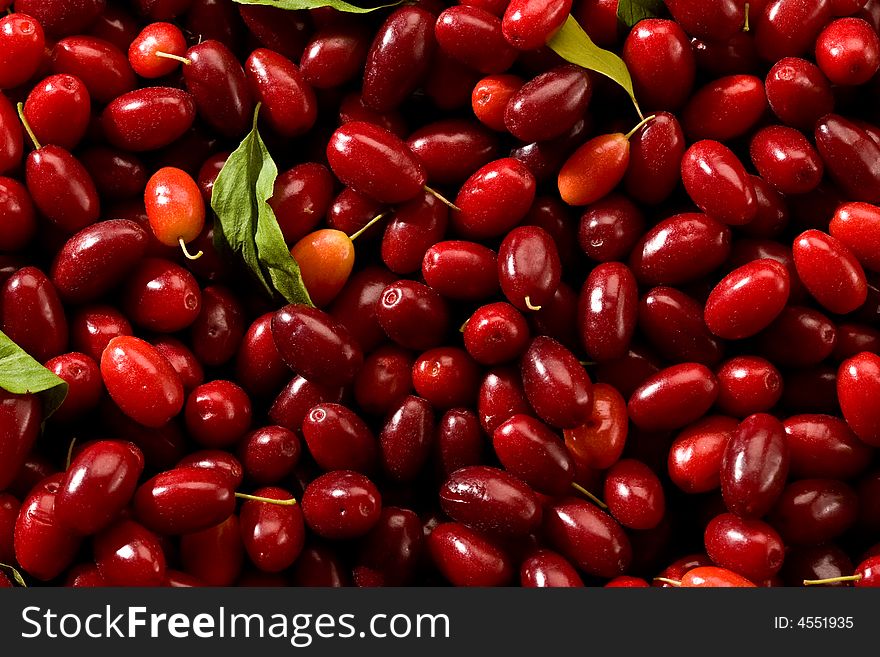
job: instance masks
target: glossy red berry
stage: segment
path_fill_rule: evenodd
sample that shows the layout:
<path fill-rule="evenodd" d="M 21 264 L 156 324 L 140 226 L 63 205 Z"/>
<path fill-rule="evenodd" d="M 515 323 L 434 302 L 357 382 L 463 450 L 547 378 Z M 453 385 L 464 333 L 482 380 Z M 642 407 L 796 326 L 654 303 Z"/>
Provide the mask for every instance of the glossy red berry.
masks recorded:
<path fill-rule="evenodd" d="M 817 230 L 809 230 L 796 237 L 793 247 L 793 254 L 798 276 L 812 296 L 824 307 L 833 312 L 841 314 L 851 312 L 863 304 L 867 297 L 867 286 L 864 271 L 855 256 L 836 238 Z"/>
<path fill-rule="evenodd" d="M 660 479 L 650 468 L 640 461 L 633 459 L 623 459 L 614 464 L 609 470 L 605 478 L 603 498 L 614 518 L 625 527 L 640 530 L 652 529 L 660 523 L 666 511 L 665 497 Z"/>
<path fill-rule="evenodd" d="M 142 77 L 150 79 L 163 77 L 172 73 L 181 65 L 180 59 L 184 58 L 187 48 L 186 40 L 181 30 L 172 23 L 162 22 L 157 22 L 146 25 L 131 43 L 128 50 L 128 58 L 133 70 Z"/>
<path fill-rule="evenodd" d="M 684 363 L 668 367 L 649 378 L 633 393 L 628 402 L 629 418 L 638 426 L 644 429 L 653 431 L 680 428 L 701 418 L 715 402 L 718 394 L 718 385 L 714 374 L 706 367 L 697 363 Z"/>
<path fill-rule="evenodd" d="M 188 396 L 184 411 L 184 417 L 189 434 L 200 444 L 209 448 L 227 448 L 238 443 L 250 427 L 252 416 L 251 401 L 246 392 L 233 382 L 224 380 L 217 380 L 199 385 Z"/>
<path fill-rule="evenodd" d="M 870 80 L 880 67 L 880 38 L 869 23 L 859 18 L 839 18 L 826 25 L 816 40 L 815 53 L 818 66 L 833 84 L 844 85 L 860 85 Z"/>
<path fill-rule="evenodd" d="M 725 513 L 713 518 L 706 527 L 704 538 L 706 550 L 712 561 L 720 566 L 731 570 L 753 581 L 763 581 L 775 575 L 781 567 L 785 556 L 785 550 L 781 537 L 770 525 L 759 520 L 741 518 L 731 513 Z"/>
<path fill-rule="evenodd" d="M 788 270 L 775 260 L 762 259 L 754 261 L 731 272 L 712 290 L 706 302 L 704 317 L 707 326 L 713 334 L 725 339 L 741 339 L 755 335 L 770 324 L 784 308 L 789 298 L 790 286 Z"/>
<path fill-rule="evenodd" d="M 589 419 L 592 408 L 592 384 L 586 371 L 575 356 L 559 342 L 544 336 L 540 336 L 533 339 L 522 358 L 521 367 L 523 387 L 530 403 L 541 418 L 552 425 L 561 428 L 572 428 L 580 426 Z"/>
<path fill-rule="evenodd" d="M 506 584 L 512 579 L 513 573 L 511 560 L 496 543 L 463 525 L 456 523 L 442 523 L 433 529 L 427 540 L 427 546 L 433 562 L 447 580 L 455 586 L 501 586 Z"/>
<path fill-rule="evenodd" d="M 45 37 L 42 24 L 37 17 L 30 16 L 23 9 L 16 7 L 16 13 L 5 16 L 0 20 L 0 41 L 2 53 L 0 57 L 0 89 L 11 89 L 28 81 L 37 71 L 41 64 L 44 55 Z"/>
<path fill-rule="evenodd" d="M 305 521 L 310 529 L 320 536 L 330 539 L 349 539 L 364 535 L 379 521 L 381 510 L 381 497 L 375 485 L 365 476 L 351 471 L 337 470 L 325 474 L 312 481 L 306 488 L 302 498 L 302 509 Z"/>

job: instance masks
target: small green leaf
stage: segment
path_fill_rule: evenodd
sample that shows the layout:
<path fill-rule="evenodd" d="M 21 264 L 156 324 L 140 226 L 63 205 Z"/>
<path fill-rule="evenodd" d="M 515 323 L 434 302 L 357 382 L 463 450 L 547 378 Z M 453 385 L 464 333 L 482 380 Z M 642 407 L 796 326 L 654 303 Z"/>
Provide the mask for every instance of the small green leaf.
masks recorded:
<path fill-rule="evenodd" d="M 626 65 L 621 58 L 612 52 L 598 47 L 590 38 L 573 17 L 569 16 L 562 28 L 551 38 L 547 45 L 560 56 L 567 61 L 606 76 L 621 86 L 631 98 L 640 118 L 644 118 L 634 94 L 632 79 Z"/>
<path fill-rule="evenodd" d="M 12 566 L 4 563 L 0 563 L 0 569 L 7 570 L 12 576 L 14 582 L 19 586 L 23 588 L 28 588 L 26 583 L 22 575 L 19 570 Z"/>
<path fill-rule="evenodd" d="M 238 4 L 268 6 L 288 10 L 303 10 L 314 9 L 324 7 L 330 7 L 342 12 L 363 14 L 391 7 L 397 6 L 402 0 L 388 4 L 372 7 L 362 7 L 351 4 L 342 0 L 235 0 Z"/>
<path fill-rule="evenodd" d="M 312 304 L 302 279 L 298 265 L 290 253 L 275 215 L 267 201 L 271 198 L 278 173 L 277 167 L 259 133 L 257 123 L 260 106 L 255 111 L 252 130 L 227 160 L 214 185 L 211 204 L 217 216 L 214 228 L 215 244 L 221 252 L 230 253 L 241 259 L 257 281 L 270 296 L 280 295 L 290 303 Z"/>
<path fill-rule="evenodd" d="M 0 330 L 0 388 L 14 394 L 40 394 L 44 403 L 44 420 L 56 411 L 66 397 L 68 390 L 68 384 L 33 358 Z"/>
<path fill-rule="evenodd" d="M 619 0 L 617 14 L 619 21 L 628 27 L 633 27 L 640 21 L 647 18 L 655 18 L 661 15 L 664 6 L 662 0 Z"/>

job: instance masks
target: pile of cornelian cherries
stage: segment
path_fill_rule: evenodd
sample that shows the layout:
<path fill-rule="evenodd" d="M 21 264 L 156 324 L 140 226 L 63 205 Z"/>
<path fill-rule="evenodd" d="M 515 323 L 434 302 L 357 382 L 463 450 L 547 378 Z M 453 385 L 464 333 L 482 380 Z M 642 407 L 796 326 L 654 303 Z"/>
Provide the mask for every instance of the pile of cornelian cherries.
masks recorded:
<path fill-rule="evenodd" d="M 880 0 L 667 0 L 657 14 L 633 22 L 630 0 L 420 0 L 357 14 L 327 6 L 295 11 L 228 0 L 0 0 L 0 215 L 0 385 L 47 369 L 69 385 L 57 411 L 46 394 L 0 393 L 0 585 L 131 586 L 775 586 L 880 585 Z M 581 31 L 625 62 L 638 104 L 614 80 L 561 58 L 558 45 Z"/>

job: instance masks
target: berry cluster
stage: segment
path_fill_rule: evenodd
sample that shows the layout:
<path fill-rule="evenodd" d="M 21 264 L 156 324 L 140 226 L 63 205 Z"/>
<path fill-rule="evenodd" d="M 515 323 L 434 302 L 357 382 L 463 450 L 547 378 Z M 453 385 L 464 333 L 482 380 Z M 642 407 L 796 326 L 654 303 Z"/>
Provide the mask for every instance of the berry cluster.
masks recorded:
<path fill-rule="evenodd" d="M 422 0 L 363 14 L 324 7 L 301 12 L 223 0 L 0 0 L 0 155 L 0 331 L 69 387 L 54 414 L 43 396 L 0 391 L 0 561 L 33 582 L 79 586 L 298 585 L 773 586 L 809 583 L 880 585 L 880 126 L 880 0 L 667 0 L 661 14 L 625 26 L 622 0 Z M 638 106 L 614 81 L 562 59 L 557 40 L 572 37 L 571 16 L 598 45 L 621 54 Z M 276 232 L 285 264 L 286 289 L 267 289 L 277 273 L 260 258 Z M 240 203 L 241 217 L 220 216 L 219 197 Z M 239 170 L 242 148 L 260 170 Z M 253 185 L 275 185 L 267 202 Z"/>

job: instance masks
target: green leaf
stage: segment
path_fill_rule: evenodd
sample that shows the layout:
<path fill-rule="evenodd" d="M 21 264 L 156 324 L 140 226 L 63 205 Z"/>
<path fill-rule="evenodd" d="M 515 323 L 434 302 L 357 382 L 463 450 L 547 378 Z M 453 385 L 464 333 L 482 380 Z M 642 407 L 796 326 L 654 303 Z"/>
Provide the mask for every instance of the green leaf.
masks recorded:
<path fill-rule="evenodd" d="M 12 566 L 4 563 L 0 563 L 0 569 L 7 570 L 12 576 L 13 580 L 19 587 L 28 588 L 26 583 L 22 575 L 19 570 Z"/>
<path fill-rule="evenodd" d="M 238 4 L 268 6 L 288 10 L 303 10 L 314 9 L 324 7 L 330 7 L 342 12 L 363 14 L 391 7 L 397 6 L 402 0 L 395 2 L 374 7 L 360 7 L 341 0 L 235 0 Z"/>
<path fill-rule="evenodd" d="M 662 0 L 619 0 L 617 14 L 619 21 L 629 27 L 633 27 L 640 21 L 647 18 L 655 18 L 661 15 L 664 6 Z"/>
<path fill-rule="evenodd" d="M 598 47 L 590 38 L 573 17 L 569 16 L 562 28 L 551 38 L 547 45 L 565 60 L 608 77 L 625 89 L 633 102 L 640 118 L 644 118 L 634 94 L 632 79 L 626 65 L 621 58 L 612 52 Z"/>
<path fill-rule="evenodd" d="M 255 111 L 252 130 L 227 160 L 214 185 L 211 204 L 217 216 L 214 228 L 215 245 L 223 252 L 230 253 L 242 260 L 257 281 L 270 296 L 280 295 L 290 303 L 312 304 L 302 279 L 299 267 L 291 255 L 275 216 L 267 201 L 271 198 L 278 173 L 277 167 L 259 133 L 257 123 L 260 108 L 259 104 Z"/>
<path fill-rule="evenodd" d="M 68 391 L 68 384 L 33 358 L 0 330 L 0 388 L 14 394 L 40 394 L 44 403 L 44 419 L 54 413 L 65 399 Z"/>

